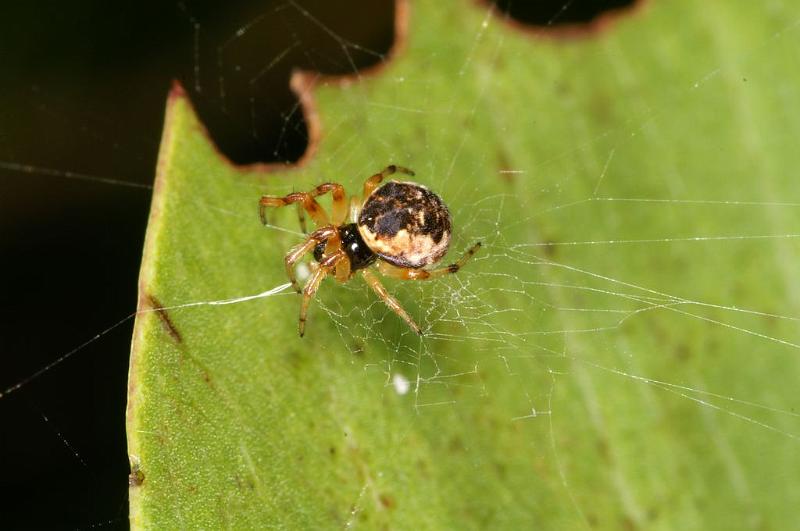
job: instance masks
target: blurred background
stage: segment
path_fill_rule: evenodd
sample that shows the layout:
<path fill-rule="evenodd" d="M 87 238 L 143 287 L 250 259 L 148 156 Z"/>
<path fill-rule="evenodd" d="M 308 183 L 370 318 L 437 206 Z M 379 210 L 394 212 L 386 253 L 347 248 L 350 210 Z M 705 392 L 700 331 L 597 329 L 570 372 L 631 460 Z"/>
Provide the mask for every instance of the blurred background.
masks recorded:
<path fill-rule="evenodd" d="M 173 78 L 181 81 L 220 150 L 235 163 L 296 161 L 306 149 L 306 128 L 287 80 L 293 68 L 313 69 L 328 74 L 348 74 L 384 60 L 393 42 L 394 4 L 391 0 L 182 2 L 158 1 L 113 4 L 87 0 L 71 3 L 35 0 L 28 2 L 5 2 L 0 7 L 0 228 L 3 286 L 0 290 L 0 442 L 0 513 L 4 529 L 69 528 L 127 528 L 127 463 L 124 415 L 132 318 L 103 333 L 135 312 L 137 279 L 167 91 Z M 498 13 L 547 32 L 557 27 L 586 28 L 601 13 L 633 4 L 633 0 L 504 0 L 497 3 Z M 72 356 L 48 369 L 49 365 L 78 348 Z"/>

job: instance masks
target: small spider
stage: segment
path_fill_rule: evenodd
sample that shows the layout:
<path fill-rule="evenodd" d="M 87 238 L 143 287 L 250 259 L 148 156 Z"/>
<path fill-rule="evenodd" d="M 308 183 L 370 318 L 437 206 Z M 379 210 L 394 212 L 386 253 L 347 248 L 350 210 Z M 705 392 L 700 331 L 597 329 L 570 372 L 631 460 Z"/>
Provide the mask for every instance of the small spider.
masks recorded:
<path fill-rule="evenodd" d="M 368 267 L 377 261 L 377 269 L 384 275 L 405 280 L 425 280 L 457 272 L 480 247 L 480 242 L 473 245 L 458 261 L 443 268 L 428 270 L 423 268 L 440 260 L 448 250 L 451 237 L 451 223 L 449 211 L 441 199 L 425 187 L 416 183 L 391 181 L 379 186 L 384 178 L 397 172 L 413 176 L 415 172 L 403 167 L 391 165 L 365 180 L 362 196 L 350 196 L 350 223 L 345 223 L 347 208 L 343 186 L 337 183 L 323 183 L 309 192 L 292 193 L 284 197 L 262 195 L 259 202 L 261 222 L 266 224 L 266 208 L 285 206 L 297 202 L 301 227 L 306 234 L 304 211 L 309 214 L 318 228 L 307 236 L 305 241 L 290 249 L 284 259 L 287 275 L 296 291 L 303 294 L 299 320 L 299 336 L 304 335 L 307 310 L 323 279 L 331 274 L 340 282 L 347 282 L 357 271 L 381 299 L 419 335 L 423 332 L 394 297 L 389 294 L 378 278 Z M 294 266 L 304 256 L 312 251 L 317 265 L 302 291 L 295 277 Z M 314 198 L 330 192 L 332 195 L 332 217 L 328 215 Z"/>

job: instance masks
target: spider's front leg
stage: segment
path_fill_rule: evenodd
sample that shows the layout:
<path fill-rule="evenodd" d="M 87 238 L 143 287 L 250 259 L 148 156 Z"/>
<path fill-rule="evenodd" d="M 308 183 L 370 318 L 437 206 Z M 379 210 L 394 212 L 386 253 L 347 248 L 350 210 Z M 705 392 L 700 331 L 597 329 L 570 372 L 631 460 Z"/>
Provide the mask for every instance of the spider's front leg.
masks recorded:
<path fill-rule="evenodd" d="M 339 249 L 333 254 L 327 257 L 320 262 L 318 267 L 304 287 L 299 320 L 299 333 L 300 337 L 304 337 L 308 308 L 312 299 L 315 295 L 323 279 L 329 274 L 337 269 L 337 265 L 349 260 L 346 254 L 343 250 Z"/>
<path fill-rule="evenodd" d="M 273 207 L 280 207 L 295 203 L 302 205 L 302 209 L 310 215 L 319 228 L 331 223 L 338 225 L 343 223 L 346 215 L 347 205 L 343 186 L 337 183 L 323 183 L 309 192 L 300 192 L 292 193 L 282 197 L 267 195 L 261 197 L 259 201 L 259 213 L 262 224 L 266 224 L 266 208 Z M 332 221 L 325 211 L 315 198 L 327 193 L 332 193 Z M 305 217 L 299 214 L 301 228 L 305 229 Z"/>
<path fill-rule="evenodd" d="M 315 247 L 322 242 L 338 237 L 338 231 L 333 225 L 328 225 L 312 232 L 305 241 L 295 246 L 285 256 L 284 261 L 287 275 L 291 282 L 292 286 L 298 294 L 301 290 L 297 282 L 294 269 L 295 264 L 304 256 L 308 253 L 314 250 Z"/>

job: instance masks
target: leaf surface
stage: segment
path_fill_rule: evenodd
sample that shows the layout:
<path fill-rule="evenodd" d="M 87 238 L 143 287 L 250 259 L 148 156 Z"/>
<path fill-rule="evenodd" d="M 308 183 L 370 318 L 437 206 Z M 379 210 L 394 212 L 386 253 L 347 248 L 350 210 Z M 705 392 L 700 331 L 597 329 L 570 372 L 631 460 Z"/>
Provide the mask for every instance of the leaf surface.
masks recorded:
<path fill-rule="evenodd" d="M 682 529 L 783 528 L 800 506 L 797 397 L 800 355 L 798 266 L 800 123 L 796 110 L 800 8 L 792 3 L 651 2 L 588 35 L 556 37 L 517 30 L 479 3 L 416 1 L 410 7 L 403 46 L 381 70 L 343 84 L 323 78 L 296 77 L 317 140 L 304 166 L 267 172 L 232 168 L 214 149 L 181 91 L 170 96 L 140 282 L 140 310 L 133 341 L 128 410 L 129 450 L 132 458 L 131 521 L 135 528 L 393 528 Z M 476 240 L 484 241 L 482 252 L 457 275 L 427 283 L 384 282 L 427 332 L 419 339 L 357 279 L 343 286 L 326 279 L 310 313 L 306 338 L 296 335 L 300 298 L 287 291 L 224 305 L 218 302 L 262 293 L 285 284 L 282 255 L 300 240 L 294 208 L 274 212 L 266 229 L 257 218 L 260 194 L 283 194 L 335 180 L 357 194 L 365 178 L 392 162 L 410 167 L 449 204 L 456 230 L 448 261 Z"/>

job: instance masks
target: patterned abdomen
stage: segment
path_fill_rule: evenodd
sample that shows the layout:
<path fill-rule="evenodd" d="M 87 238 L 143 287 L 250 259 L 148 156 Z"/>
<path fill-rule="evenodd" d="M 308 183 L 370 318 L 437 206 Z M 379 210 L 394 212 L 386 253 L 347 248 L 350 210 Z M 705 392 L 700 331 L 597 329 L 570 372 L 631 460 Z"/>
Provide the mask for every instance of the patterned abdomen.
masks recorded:
<path fill-rule="evenodd" d="M 451 223 L 449 211 L 444 203 L 435 193 L 416 183 L 390 181 L 375 190 L 366 200 L 362 207 L 357 224 L 360 235 L 372 251 L 382 259 L 397 266 L 409 268 L 419 268 L 435 263 L 447 252 L 451 237 Z"/>

